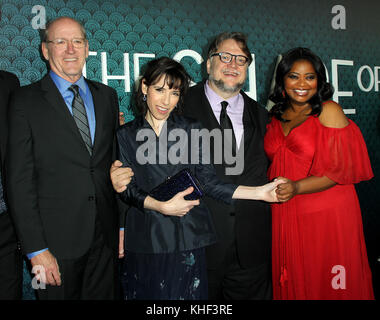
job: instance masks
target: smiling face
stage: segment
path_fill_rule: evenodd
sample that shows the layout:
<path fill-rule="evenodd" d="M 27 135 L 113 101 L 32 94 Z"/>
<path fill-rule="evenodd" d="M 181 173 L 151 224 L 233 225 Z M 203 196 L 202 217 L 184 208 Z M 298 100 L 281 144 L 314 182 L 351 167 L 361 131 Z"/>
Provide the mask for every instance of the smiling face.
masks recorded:
<path fill-rule="evenodd" d="M 284 88 L 290 100 L 291 104 L 302 106 L 307 105 L 309 100 L 317 93 L 318 87 L 318 83 L 317 74 L 313 66 L 309 61 L 305 60 L 297 60 L 293 65 L 289 72 L 285 75 L 284 80 Z"/>
<path fill-rule="evenodd" d="M 53 41 L 59 39 L 67 40 L 67 45 L 62 47 L 57 46 L 55 43 L 49 42 L 42 42 L 42 52 L 46 60 L 48 60 L 51 70 L 64 79 L 70 82 L 74 83 L 81 77 L 86 58 L 88 57 L 89 51 L 88 41 L 86 39 L 84 47 L 80 48 L 75 48 L 72 43 L 72 39 L 83 39 L 84 35 L 79 24 L 73 20 L 68 18 L 64 18 L 56 21 L 51 24 L 48 30 L 48 37 L 47 41 Z"/>
<path fill-rule="evenodd" d="M 156 83 L 149 86 L 147 86 L 143 79 L 142 83 L 142 87 L 141 89 L 144 95 L 146 95 L 147 100 L 146 101 L 148 108 L 146 116 L 148 122 L 152 121 L 153 123 L 157 124 L 166 120 L 174 109 L 180 98 L 180 93 L 179 84 L 170 88 L 167 83 L 165 75 L 162 75 Z"/>
<path fill-rule="evenodd" d="M 207 71 L 209 75 L 209 85 L 217 94 L 225 99 L 237 95 L 244 84 L 247 76 L 248 62 L 243 67 L 236 64 L 235 58 L 232 59 L 230 63 L 223 63 L 217 55 L 207 60 Z M 241 55 L 246 56 L 246 55 L 241 48 L 238 42 L 233 39 L 227 39 L 221 43 L 217 49 L 217 52 L 227 52 L 234 55 Z"/>

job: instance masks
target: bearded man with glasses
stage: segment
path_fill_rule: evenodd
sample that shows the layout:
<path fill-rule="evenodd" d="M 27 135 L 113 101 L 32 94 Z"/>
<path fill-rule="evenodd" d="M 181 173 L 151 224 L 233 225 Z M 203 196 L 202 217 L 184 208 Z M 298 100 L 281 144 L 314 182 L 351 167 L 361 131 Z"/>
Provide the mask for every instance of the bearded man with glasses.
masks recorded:
<path fill-rule="evenodd" d="M 108 86 L 86 79 L 82 75 L 82 70 L 89 53 L 89 46 L 83 26 L 73 18 L 60 17 L 48 24 L 42 39 L 41 50 L 51 70 L 39 81 L 20 88 L 14 96 L 9 111 L 9 134 L 7 160 L 7 186 L 9 206 L 21 243 L 21 248 L 31 261 L 37 280 L 41 281 L 37 291 L 40 299 L 58 300 L 99 299 L 113 299 L 117 296 L 118 208 L 108 173 L 112 162 L 116 156 L 116 130 L 119 125 L 119 109 L 116 91 Z"/>
<path fill-rule="evenodd" d="M 268 120 L 267 110 L 255 101 L 247 96 L 242 90 L 246 80 L 248 67 L 252 61 L 252 57 L 247 45 L 246 35 L 238 32 L 225 32 L 215 37 L 209 48 L 206 61 L 208 79 L 191 88 L 185 97 L 185 114 L 198 120 L 209 130 L 229 128 L 233 132 L 232 139 L 232 147 L 238 155 L 242 155 L 244 163 L 243 172 L 236 175 L 230 175 L 226 174 L 227 163 L 218 163 L 211 153 L 211 158 L 217 172 L 218 178 L 225 182 L 247 185 L 259 185 L 267 183 L 267 173 L 268 162 L 263 146 L 263 140 Z M 272 299 L 271 272 L 270 258 L 271 254 L 271 214 L 269 204 L 259 201 L 236 200 L 233 205 L 227 205 L 206 197 L 205 201 L 212 214 L 218 236 L 218 242 L 206 249 L 210 299 L 229 299 L 233 300 L 258 299 Z M 223 146 L 229 145 L 225 139 Z M 209 150 L 214 150 L 213 145 Z"/>

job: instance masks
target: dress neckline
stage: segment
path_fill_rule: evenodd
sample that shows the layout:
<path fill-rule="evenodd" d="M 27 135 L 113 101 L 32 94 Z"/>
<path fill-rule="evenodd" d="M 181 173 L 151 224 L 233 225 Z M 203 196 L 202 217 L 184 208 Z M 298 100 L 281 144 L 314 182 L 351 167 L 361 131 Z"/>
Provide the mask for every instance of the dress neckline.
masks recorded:
<path fill-rule="evenodd" d="M 307 119 L 306 119 L 301 123 L 291 129 L 287 135 L 285 135 L 283 128 L 281 124 L 281 121 L 277 119 L 276 119 L 278 122 L 279 128 L 283 136 L 286 138 L 296 129 L 300 127 L 305 123 L 311 118 L 313 117 L 312 115 L 310 116 L 308 116 Z"/>

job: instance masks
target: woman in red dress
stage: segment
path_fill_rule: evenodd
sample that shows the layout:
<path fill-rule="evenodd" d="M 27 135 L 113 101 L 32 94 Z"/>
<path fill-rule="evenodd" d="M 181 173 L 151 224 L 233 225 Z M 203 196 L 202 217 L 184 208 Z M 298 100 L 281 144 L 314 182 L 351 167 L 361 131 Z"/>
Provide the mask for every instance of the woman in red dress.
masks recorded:
<path fill-rule="evenodd" d="M 272 121 L 268 124 L 265 139 L 265 149 L 271 163 L 268 173 L 270 179 L 280 176 L 288 178 L 287 182 L 279 186 L 277 192 L 280 202 L 272 205 L 273 242 L 272 246 L 274 299 L 373 299 L 372 277 L 368 262 L 363 232 L 360 208 L 354 184 L 372 178 L 373 174 L 364 140 L 358 126 L 346 117 L 340 105 L 330 100 L 333 92 L 331 85 L 326 82 L 325 67 L 320 59 L 307 48 L 295 48 L 286 53 L 277 67 L 275 89 L 270 99 L 277 104 L 271 109 Z"/>

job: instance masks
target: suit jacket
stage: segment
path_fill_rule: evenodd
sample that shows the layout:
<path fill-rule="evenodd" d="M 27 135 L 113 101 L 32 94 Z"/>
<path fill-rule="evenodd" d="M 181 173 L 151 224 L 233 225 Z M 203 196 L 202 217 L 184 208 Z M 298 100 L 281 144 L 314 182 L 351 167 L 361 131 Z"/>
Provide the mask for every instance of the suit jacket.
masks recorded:
<path fill-rule="evenodd" d="M 219 239 L 217 243 L 207 248 L 207 266 L 211 269 L 220 266 L 227 250 L 235 240 L 239 261 L 243 267 L 254 267 L 266 263 L 270 263 L 271 245 L 271 217 L 270 206 L 262 201 L 236 200 L 233 205 L 229 206 L 206 196 L 205 201 L 212 214 L 213 219 Z M 263 142 L 268 116 L 267 111 L 256 102 L 241 91 L 244 99 L 244 111 L 243 115 L 244 135 L 244 152 L 244 168 L 242 174 L 233 176 L 225 174 L 225 167 L 220 164 L 215 164 L 217 175 L 222 181 L 243 185 L 254 186 L 268 183 L 267 176 L 268 160 L 264 151 Z M 190 88 L 185 98 L 185 115 L 198 119 L 208 131 L 220 127 L 204 91 L 204 81 Z M 231 215 L 234 216 L 235 225 L 231 228 Z"/>
<path fill-rule="evenodd" d="M 109 176 L 109 169 L 116 156 L 116 130 L 118 126 L 118 100 L 115 90 L 103 84 L 86 80 L 93 97 L 96 121 L 95 137 L 92 157 L 88 152 L 72 117 L 60 93 L 48 74 L 41 81 L 20 88 L 12 101 L 9 116 L 9 132 L 7 166 L 8 177 L 9 205 L 20 239 L 22 248 L 25 253 L 30 253 L 47 247 L 58 258 L 72 259 L 82 256 L 90 247 L 94 233 L 96 216 L 100 222 L 106 243 L 112 249 L 116 249 L 118 241 L 118 224 L 119 220 L 115 195 Z"/>
<path fill-rule="evenodd" d="M 6 201 L 5 174 L 5 160 L 8 129 L 7 115 L 9 102 L 12 92 L 20 86 L 18 78 L 14 74 L 4 71 L 0 71 L 0 137 L 1 177 L 1 181 L 3 188 L 3 196 Z M 13 225 L 8 212 L 0 213 L 0 257 L 7 254 L 16 248 L 17 242 L 16 236 Z"/>

